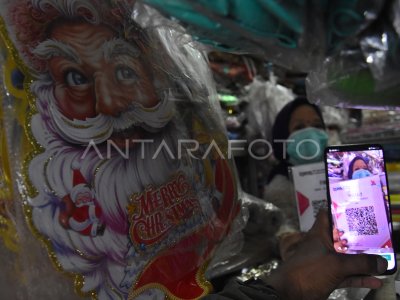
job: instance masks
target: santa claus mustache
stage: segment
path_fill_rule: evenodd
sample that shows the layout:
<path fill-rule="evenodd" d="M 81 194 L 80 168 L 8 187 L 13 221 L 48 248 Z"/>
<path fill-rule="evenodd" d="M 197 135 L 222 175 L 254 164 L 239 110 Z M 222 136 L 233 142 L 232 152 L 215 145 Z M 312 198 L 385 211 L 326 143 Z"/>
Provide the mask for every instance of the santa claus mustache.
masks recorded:
<path fill-rule="evenodd" d="M 54 122 L 56 131 L 67 141 L 74 144 L 80 144 L 84 145 L 93 142 L 97 145 L 108 140 L 113 134 L 128 130 L 135 126 L 139 126 L 150 132 L 156 132 L 166 126 L 173 116 L 173 103 L 174 99 L 173 95 L 169 90 L 165 95 L 161 101 L 155 106 L 150 108 L 146 108 L 139 104 L 135 103 L 131 104 L 119 117 L 114 117 L 106 115 L 100 114 L 93 118 L 86 118 L 86 120 L 69 119 L 61 113 L 53 100 L 50 105 L 50 113 Z"/>

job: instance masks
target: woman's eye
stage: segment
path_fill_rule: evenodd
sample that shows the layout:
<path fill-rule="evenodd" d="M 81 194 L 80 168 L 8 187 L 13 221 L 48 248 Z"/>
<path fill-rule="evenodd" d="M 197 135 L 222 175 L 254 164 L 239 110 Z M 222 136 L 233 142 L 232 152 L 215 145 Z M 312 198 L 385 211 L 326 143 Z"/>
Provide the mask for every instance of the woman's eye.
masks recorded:
<path fill-rule="evenodd" d="M 320 123 L 316 123 L 318 124 L 314 124 L 313 127 L 320 129 L 324 129 L 324 125 Z"/>
<path fill-rule="evenodd" d="M 116 76 L 117 80 L 122 81 L 128 81 L 126 80 L 132 81 L 136 81 L 138 78 L 135 71 L 132 69 L 128 67 L 118 67 L 116 70 Z"/>
<path fill-rule="evenodd" d="M 305 128 L 307 127 L 303 124 L 298 124 L 300 125 L 296 125 L 293 129 L 293 131 L 297 131 Z"/>
<path fill-rule="evenodd" d="M 88 82 L 87 78 L 81 73 L 80 72 L 75 70 L 70 70 L 72 71 L 68 71 L 65 76 L 65 80 L 68 86 L 79 86 L 87 84 Z"/>

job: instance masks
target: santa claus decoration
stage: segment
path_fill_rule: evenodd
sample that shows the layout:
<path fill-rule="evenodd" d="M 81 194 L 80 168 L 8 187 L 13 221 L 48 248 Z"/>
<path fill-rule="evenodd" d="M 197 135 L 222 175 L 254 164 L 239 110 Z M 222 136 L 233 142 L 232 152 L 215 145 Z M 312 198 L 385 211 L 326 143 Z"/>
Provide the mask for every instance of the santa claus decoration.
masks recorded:
<path fill-rule="evenodd" d="M 16 134 L 9 130 L 5 134 L 18 142 L 9 146 L 16 156 L 12 171 L 15 205 L 22 213 L 15 218 L 22 229 L 26 221 L 34 237 L 41 241 L 57 269 L 75 280 L 68 283 L 81 295 L 100 299 L 198 299 L 210 292 L 211 286 L 204 277 L 205 270 L 217 247 L 229 232 L 232 221 L 239 213 L 238 193 L 232 163 L 228 158 L 228 143 L 220 116 L 216 94 L 206 61 L 187 35 L 152 9 L 134 1 L 70 0 L 0 0 L 1 22 L 0 30 L 8 54 L 5 75 L 19 69 L 23 82 L 17 90 L 5 79 L 3 106 L 12 107 L 6 122 L 19 124 L 21 128 Z M 43 293 L 57 289 L 62 280 L 49 278 L 45 286 L 38 285 L 29 292 L 30 297 L 44 299 Z M 33 279 L 39 271 L 24 270 L 27 277 Z M 21 246 L 26 249 L 29 239 L 21 239 Z M 39 251 L 34 262 L 42 259 L 44 254 Z M 63 287 L 56 296 L 69 289 Z M 50 268 L 42 274 L 51 274 Z"/>
<path fill-rule="evenodd" d="M 86 181 L 80 171 L 80 164 L 76 162 L 72 165 L 73 173 L 73 186 L 70 193 L 62 198 L 64 206 L 60 211 L 59 219 L 61 224 L 64 228 L 73 230 L 83 235 L 95 237 L 99 234 L 101 235 L 104 231 L 105 226 L 101 220 L 101 214 L 102 216 L 101 207 L 96 202 L 94 191 Z"/>

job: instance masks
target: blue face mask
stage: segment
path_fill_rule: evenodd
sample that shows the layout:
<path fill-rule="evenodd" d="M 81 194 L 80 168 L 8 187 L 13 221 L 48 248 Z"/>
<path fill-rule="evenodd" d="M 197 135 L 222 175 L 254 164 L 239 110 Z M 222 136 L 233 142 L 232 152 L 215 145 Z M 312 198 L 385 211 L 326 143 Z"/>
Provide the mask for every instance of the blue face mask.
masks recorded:
<path fill-rule="evenodd" d="M 327 133 L 323 130 L 316 128 L 312 127 L 308 127 L 294 132 L 289 136 L 287 146 L 287 153 L 289 156 L 289 162 L 294 165 L 298 165 L 310 163 L 318 162 L 323 160 L 323 156 L 324 150 L 327 145 L 328 137 Z"/>
<path fill-rule="evenodd" d="M 368 170 L 364 169 L 361 169 L 354 171 L 352 175 L 352 179 L 358 179 L 367 177 L 372 176 L 371 172 Z"/>

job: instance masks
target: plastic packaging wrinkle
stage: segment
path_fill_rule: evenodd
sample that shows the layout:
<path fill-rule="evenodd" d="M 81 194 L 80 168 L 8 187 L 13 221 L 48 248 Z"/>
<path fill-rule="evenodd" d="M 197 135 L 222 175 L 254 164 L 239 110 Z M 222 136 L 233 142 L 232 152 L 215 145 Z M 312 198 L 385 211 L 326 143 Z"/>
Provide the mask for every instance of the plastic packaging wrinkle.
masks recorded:
<path fill-rule="evenodd" d="M 339 49 L 324 59 L 323 63 L 317 65 L 309 74 L 306 82 L 308 95 L 311 100 L 317 103 L 342 107 L 357 108 L 386 109 L 392 109 L 398 106 L 400 64 L 399 63 L 399 47 L 400 39 L 397 31 L 398 27 L 398 1 L 387 1 L 385 6 L 381 5 L 384 9 L 380 9 L 379 19 L 374 14 L 370 14 L 375 21 L 367 23 L 363 31 L 356 34 Z"/>
<path fill-rule="evenodd" d="M 217 6 L 214 1 L 205 0 L 201 1 L 175 0 L 145 0 L 145 2 L 155 7 L 164 13 L 182 22 L 187 29 L 194 35 L 196 39 L 219 50 L 237 53 L 248 53 L 265 57 L 276 64 L 283 65 L 291 69 L 306 70 L 310 68 L 313 59 L 320 54 L 320 50 L 326 44 L 321 30 L 323 20 L 318 12 L 322 9 L 319 1 L 314 1 L 316 6 L 310 5 L 311 1 L 275 1 L 253 0 L 246 1 L 234 0 L 219 1 Z"/>
<path fill-rule="evenodd" d="M 248 212 L 248 220 L 243 230 L 243 236 L 244 238 L 241 250 L 234 255 L 228 255 L 223 259 L 218 257 L 217 261 L 212 262 L 206 274 L 208 278 L 212 279 L 239 271 L 244 268 L 255 266 L 269 262 L 270 260 L 278 257 L 277 242 L 275 235 L 283 222 L 283 216 L 281 210 L 274 205 L 263 200 L 243 192 L 242 204 Z"/>
<path fill-rule="evenodd" d="M 251 141 L 258 138 L 262 138 L 271 141 L 271 131 L 273 123 L 277 114 L 283 107 L 287 103 L 295 98 L 295 96 L 291 90 L 281 85 L 277 84 L 275 76 L 272 73 L 270 80 L 265 81 L 260 78 L 255 78 L 251 84 L 245 87 L 246 91 L 246 98 L 249 103 L 248 110 L 248 140 Z"/>
<path fill-rule="evenodd" d="M 232 256 L 241 248 L 246 217 L 240 199 L 242 195 L 233 161 L 227 157 L 228 140 L 213 79 L 205 54 L 179 24 L 164 17 L 154 9 L 139 1 L 63 0 L 0 0 L 0 45 L 3 71 L 0 75 L 0 220 L 0 299 L 7 299 L 166 299 L 198 299 L 209 293 L 213 287 L 204 274 L 212 258 L 223 259 L 222 252 L 215 252 L 222 243 Z"/>

